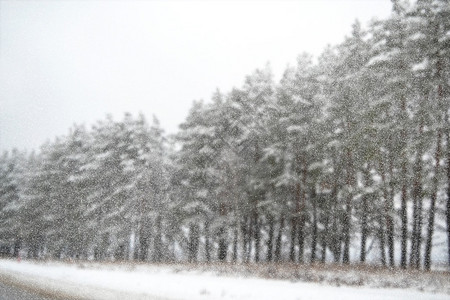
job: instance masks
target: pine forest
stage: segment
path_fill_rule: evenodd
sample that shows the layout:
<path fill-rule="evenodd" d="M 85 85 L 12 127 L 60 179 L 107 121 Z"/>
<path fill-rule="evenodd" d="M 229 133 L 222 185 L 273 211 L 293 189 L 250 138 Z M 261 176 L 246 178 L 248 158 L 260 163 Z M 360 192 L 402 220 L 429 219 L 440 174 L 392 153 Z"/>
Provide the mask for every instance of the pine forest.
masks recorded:
<path fill-rule="evenodd" d="M 372 264 L 395 268 L 429 269 L 436 263 L 450 265 L 450 6 L 446 0 L 419 0 L 410 5 L 394 0 L 391 17 L 364 25 L 356 21 L 341 44 L 327 47 L 317 59 L 306 53 L 298 55 L 296 65 L 285 70 L 279 83 L 275 81 L 269 64 L 248 75 L 240 87 L 224 92 L 217 90 L 208 101 L 195 101 L 176 135 L 166 135 L 155 116 L 150 122 L 143 116 L 126 113 L 119 121 L 109 116 L 92 126 L 74 125 L 66 135 L 58 137 L 32 152 L 12 150 L 0 155 L 0 253 L 15 258 L 23 253 L 33 259 L 55 259 L 200 263 L 225 262 L 231 263 Z M 432 255 L 437 247 L 445 250 L 445 256 Z"/>

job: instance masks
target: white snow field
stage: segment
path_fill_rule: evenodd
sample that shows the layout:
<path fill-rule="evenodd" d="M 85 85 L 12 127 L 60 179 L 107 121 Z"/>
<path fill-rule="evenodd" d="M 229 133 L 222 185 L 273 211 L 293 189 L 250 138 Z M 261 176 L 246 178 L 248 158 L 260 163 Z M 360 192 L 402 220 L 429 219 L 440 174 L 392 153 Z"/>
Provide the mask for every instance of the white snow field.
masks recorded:
<path fill-rule="evenodd" d="M 6 280 L 17 284 L 30 286 L 34 289 L 58 295 L 64 299 L 157 299 L 204 300 L 208 299 L 235 300 L 245 299 L 252 300 L 267 300 L 284 299 L 291 300 L 342 299 L 348 300 L 357 299 L 406 299 L 410 300 L 417 299 L 450 299 L 450 295 L 442 293 L 423 292 L 412 289 L 392 289 L 361 287 L 332 286 L 316 283 L 293 282 L 285 280 L 266 279 L 216 275 L 212 272 L 186 271 L 179 271 L 175 268 L 168 266 L 128 265 L 74 264 L 50 262 L 42 263 L 26 261 L 0 260 L 0 280 Z"/>

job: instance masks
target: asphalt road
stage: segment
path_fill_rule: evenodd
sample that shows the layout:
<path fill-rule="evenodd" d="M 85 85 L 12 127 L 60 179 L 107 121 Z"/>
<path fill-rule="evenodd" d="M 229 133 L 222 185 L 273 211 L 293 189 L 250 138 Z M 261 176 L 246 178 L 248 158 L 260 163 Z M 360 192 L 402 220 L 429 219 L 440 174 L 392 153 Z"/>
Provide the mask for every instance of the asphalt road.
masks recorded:
<path fill-rule="evenodd" d="M 34 293 L 30 291 L 24 290 L 18 287 L 10 285 L 0 282 L 0 300 L 51 300 L 51 298 L 47 298 Z"/>

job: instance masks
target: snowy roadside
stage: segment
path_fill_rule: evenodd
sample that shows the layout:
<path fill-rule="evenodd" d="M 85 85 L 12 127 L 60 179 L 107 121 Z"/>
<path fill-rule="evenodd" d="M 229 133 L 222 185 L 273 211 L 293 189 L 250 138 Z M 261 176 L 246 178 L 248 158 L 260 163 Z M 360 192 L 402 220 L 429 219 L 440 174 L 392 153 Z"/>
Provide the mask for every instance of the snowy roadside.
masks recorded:
<path fill-rule="evenodd" d="M 86 299 L 184 299 L 200 300 L 211 299 L 235 300 L 246 299 L 270 300 L 275 299 L 298 300 L 339 299 L 409 299 L 448 299 L 449 295 L 441 293 L 422 292 L 410 289 L 392 289 L 361 287 L 332 286 L 315 283 L 294 282 L 283 280 L 238 277 L 234 276 L 219 276 L 211 272 L 188 271 L 166 266 L 130 265 L 103 265 L 86 263 L 82 264 L 70 264 L 53 262 L 41 263 L 26 261 L 0 260 L 0 279 L 13 280 L 23 285 L 30 285 L 37 289 L 44 289 L 61 298 Z"/>

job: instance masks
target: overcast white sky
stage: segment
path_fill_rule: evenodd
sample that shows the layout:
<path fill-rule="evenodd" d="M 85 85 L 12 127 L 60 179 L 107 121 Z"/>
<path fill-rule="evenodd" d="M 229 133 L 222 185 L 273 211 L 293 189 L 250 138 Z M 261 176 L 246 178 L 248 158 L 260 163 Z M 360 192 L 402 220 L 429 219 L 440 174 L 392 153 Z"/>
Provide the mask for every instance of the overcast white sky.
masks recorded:
<path fill-rule="evenodd" d="M 301 51 L 318 56 L 327 44 L 337 44 L 351 32 L 351 25 L 357 17 L 365 25 L 372 17 L 385 18 L 391 13 L 390 0 L 268 1 L 81 1 L 0 1 L 0 150 L 18 149 L 36 149 L 47 140 L 66 133 L 73 123 L 91 125 L 110 113 L 117 119 L 122 118 L 123 112 L 144 113 L 149 121 L 154 113 L 168 133 L 174 133 L 185 118 L 193 100 L 208 100 L 216 88 L 226 93 L 234 86 L 241 87 L 246 75 L 270 62 L 277 79 L 288 64 L 293 65 Z"/>

